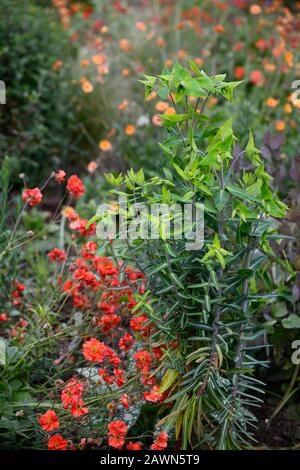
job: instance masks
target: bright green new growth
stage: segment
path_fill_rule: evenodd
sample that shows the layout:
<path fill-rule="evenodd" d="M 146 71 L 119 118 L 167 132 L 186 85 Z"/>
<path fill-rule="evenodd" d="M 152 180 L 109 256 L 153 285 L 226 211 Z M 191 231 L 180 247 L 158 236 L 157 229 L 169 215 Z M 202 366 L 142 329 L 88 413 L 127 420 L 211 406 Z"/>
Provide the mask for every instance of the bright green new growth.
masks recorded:
<path fill-rule="evenodd" d="M 165 408 L 165 415 L 158 424 L 165 430 L 175 429 L 176 440 L 180 440 L 180 447 L 185 449 L 190 445 L 194 448 L 235 449 L 250 446 L 254 441 L 255 411 L 262 401 L 262 384 L 255 376 L 257 366 L 267 366 L 266 361 L 256 358 L 264 337 L 264 327 L 257 312 L 259 304 L 274 294 L 257 294 L 255 286 L 255 275 L 272 251 L 267 241 L 281 238 L 276 232 L 275 218 L 284 216 L 286 208 L 270 188 L 270 176 L 266 173 L 251 132 L 246 149 L 233 157 L 233 146 L 237 140 L 233 133 L 231 119 L 218 127 L 203 113 L 210 95 L 222 95 L 229 100 L 233 100 L 233 92 L 238 83 L 226 83 L 224 75 L 209 77 L 191 61 L 189 70 L 176 63 L 171 72 L 165 70 L 157 77 L 147 77 L 142 82 L 146 87 L 146 96 L 155 88 L 160 98 L 172 100 L 176 114 L 160 116 L 168 137 L 160 146 L 165 156 L 161 163 L 161 175 L 146 181 L 142 171 L 136 174 L 131 169 L 125 179 L 108 177 L 111 183 L 127 187 L 126 192 L 132 202 L 177 204 L 187 202 L 203 204 L 205 209 L 205 240 L 203 248 L 197 251 L 187 251 L 183 240 L 134 240 L 129 254 L 149 278 L 149 289 L 144 296 L 139 295 L 136 310 L 145 311 L 156 328 L 151 339 L 154 346 L 165 346 L 159 370 L 163 377 L 160 391 L 169 392 Z M 246 169 L 237 170 L 242 160 Z M 124 191 L 114 190 L 113 194 L 124 194 Z"/>

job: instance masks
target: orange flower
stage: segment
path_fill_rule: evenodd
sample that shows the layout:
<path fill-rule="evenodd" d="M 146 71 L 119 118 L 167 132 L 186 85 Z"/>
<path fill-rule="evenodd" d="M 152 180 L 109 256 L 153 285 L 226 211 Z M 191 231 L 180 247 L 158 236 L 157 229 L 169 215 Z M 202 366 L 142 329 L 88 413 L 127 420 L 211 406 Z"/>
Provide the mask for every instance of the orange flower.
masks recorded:
<path fill-rule="evenodd" d="M 282 131 L 284 130 L 286 126 L 284 121 L 280 120 L 279 120 L 277 121 L 276 122 L 275 127 L 278 131 Z"/>
<path fill-rule="evenodd" d="M 136 29 L 140 31 L 144 31 L 146 30 L 146 26 L 144 22 L 139 21 L 137 22 L 136 23 Z"/>
<path fill-rule="evenodd" d="M 183 59 L 186 58 L 187 54 L 188 54 L 186 50 L 182 49 L 181 49 L 177 52 L 177 56 L 179 59 Z"/>
<path fill-rule="evenodd" d="M 52 69 L 56 71 L 57 70 L 58 70 L 62 67 L 63 63 L 61 60 L 56 60 L 52 66 Z"/>
<path fill-rule="evenodd" d="M 266 71 L 271 73 L 275 71 L 276 69 L 276 65 L 272 63 L 266 62 L 264 65 L 264 67 Z"/>
<path fill-rule="evenodd" d="M 147 96 L 146 100 L 147 102 L 151 101 L 156 98 L 157 95 L 155 91 L 153 91 Z"/>
<path fill-rule="evenodd" d="M 107 151 L 111 150 L 112 146 L 110 142 L 107 140 L 101 140 L 99 143 L 99 148 L 103 151 Z"/>
<path fill-rule="evenodd" d="M 98 166 L 98 165 L 95 161 L 91 161 L 91 163 L 90 161 L 87 167 L 87 171 L 90 173 L 94 173 Z"/>
<path fill-rule="evenodd" d="M 130 124 L 128 124 L 125 129 L 125 133 L 129 136 L 133 135 L 135 133 L 135 129 L 136 130 L 134 125 Z"/>
<path fill-rule="evenodd" d="M 168 67 L 172 67 L 173 63 L 173 60 L 171 59 L 166 59 L 164 62 L 164 64 Z"/>
<path fill-rule="evenodd" d="M 168 103 L 167 103 L 163 101 L 158 101 L 160 102 L 157 102 L 155 106 L 156 110 L 160 112 L 164 112 L 168 107 Z"/>
<path fill-rule="evenodd" d="M 156 114 L 156 115 L 153 116 L 152 120 L 153 124 L 157 126 L 161 126 L 162 124 L 160 116 Z"/>
<path fill-rule="evenodd" d="M 107 75 L 109 72 L 109 67 L 106 65 L 104 64 L 97 67 L 97 69 L 99 74 L 102 75 Z"/>
<path fill-rule="evenodd" d="M 275 126 L 275 128 L 279 131 L 284 131 L 285 127 L 285 122 L 283 121 L 276 121 Z"/>
<path fill-rule="evenodd" d="M 271 97 L 267 99 L 266 103 L 268 107 L 273 108 L 277 107 L 277 106 L 279 102 L 278 100 Z"/>
<path fill-rule="evenodd" d="M 288 114 L 292 113 L 292 106 L 288 103 L 287 102 L 284 106 L 284 112 Z"/>
<path fill-rule="evenodd" d="M 263 73 L 259 70 L 253 70 L 250 75 L 250 80 L 254 85 L 258 86 L 262 86 L 264 83 L 264 77 Z"/>
<path fill-rule="evenodd" d="M 198 57 L 193 59 L 195 60 L 193 61 L 195 61 L 197 65 L 202 66 L 204 61 L 203 60 L 202 58 Z"/>
<path fill-rule="evenodd" d="M 130 72 L 128 68 L 124 68 L 122 71 L 122 75 L 126 77 L 130 75 Z"/>
<path fill-rule="evenodd" d="M 169 106 L 168 106 L 164 112 L 164 114 L 171 115 L 176 114 L 176 112 L 174 108 Z"/>
<path fill-rule="evenodd" d="M 126 109 L 129 103 L 128 100 L 124 100 L 118 105 L 118 109 L 121 110 L 122 110 Z"/>
<path fill-rule="evenodd" d="M 293 53 L 289 51 L 287 51 L 286 53 L 285 51 L 284 58 L 289 68 L 290 66 L 290 69 L 293 65 Z"/>
<path fill-rule="evenodd" d="M 132 46 L 128 39 L 121 39 L 119 42 L 119 46 L 122 51 L 127 52 L 131 51 L 132 50 Z"/>
<path fill-rule="evenodd" d="M 158 47 L 165 47 L 166 45 L 166 41 L 162 38 L 161 37 L 157 39 L 156 43 Z"/>
<path fill-rule="evenodd" d="M 252 5 L 251 5 L 250 9 L 250 13 L 254 15 L 258 15 L 260 14 L 262 10 L 260 6 L 256 4 Z"/>
<path fill-rule="evenodd" d="M 223 33 L 225 30 L 224 26 L 219 24 L 217 25 L 215 25 L 213 29 L 215 31 L 213 32 L 219 33 Z"/>
<path fill-rule="evenodd" d="M 106 58 L 104 54 L 97 54 L 92 57 L 93 64 L 94 63 L 96 65 L 101 65 L 105 63 L 106 62 Z"/>
<path fill-rule="evenodd" d="M 85 67 L 89 66 L 89 59 L 82 59 L 80 62 L 80 67 L 84 68 Z"/>
<path fill-rule="evenodd" d="M 87 80 L 85 80 L 82 84 L 81 86 L 84 93 L 90 93 L 92 92 L 94 88 L 92 84 Z"/>

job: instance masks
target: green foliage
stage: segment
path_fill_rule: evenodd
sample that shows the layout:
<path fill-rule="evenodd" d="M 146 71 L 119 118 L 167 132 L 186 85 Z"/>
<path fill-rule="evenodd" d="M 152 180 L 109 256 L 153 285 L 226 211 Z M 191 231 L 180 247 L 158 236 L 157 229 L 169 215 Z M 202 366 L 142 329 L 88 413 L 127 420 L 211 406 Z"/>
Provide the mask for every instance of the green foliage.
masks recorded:
<path fill-rule="evenodd" d="M 0 23 L 0 78 L 6 83 L 6 104 L 2 108 L 0 117 L 1 151 L 14 157 L 15 171 L 30 172 L 32 178 L 36 177 L 58 165 L 65 165 L 70 153 L 70 144 L 77 125 L 72 95 L 75 89 L 71 82 L 72 78 L 71 68 L 72 60 L 77 51 L 69 44 L 69 40 L 52 8 L 47 8 L 46 4 L 39 5 L 32 1 L 3 0 L 0 7 L 5 14 L 5 20 Z M 59 59 L 62 66 L 55 68 L 55 64 Z"/>
<path fill-rule="evenodd" d="M 258 366 L 266 366 L 266 361 L 257 357 L 256 350 L 260 348 L 259 338 L 263 336 L 265 326 L 257 313 L 259 303 L 275 295 L 270 292 L 258 295 L 254 286 L 258 270 L 272 252 L 269 242 L 276 232 L 275 218 L 284 216 L 286 207 L 270 187 L 270 176 L 265 172 L 264 165 L 251 133 L 246 149 L 233 158 L 233 146 L 236 140 L 230 119 L 220 126 L 204 114 L 207 98 L 212 94 L 221 94 L 227 99 L 232 100 L 237 83 L 226 83 L 224 75 L 209 77 L 192 62 L 189 70 L 176 63 L 170 73 L 166 68 L 158 77 L 148 77 L 142 82 L 146 87 L 146 95 L 155 89 L 160 97 L 171 96 L 177 114 L 162 117 L 167 136 L 161 146 L 165 154 L 162 177 L 138 181 L 137 174 L 129 171 L 125 180 L 130 201 L 143 203 L 147 206 L 168 201 L 170 205 L 190 201 L 205 208 L 205 231 L 203 248 L 192 251 L 188 250 L 184 241 L 176 239 L 174 230 L 169 241 L 160 229 L 160 240 L 131 240 L 131 249 L 128 256 L 134 259 L 149 279 L 149 291 L 140 298 L 136 309 L 145 309 L 155 327 L 151 340 L 153 344 L 164 348 L 161 366 L 165 373 L 160 389 L 168 392 L 164 417 L 159 424 L 167 430 L 176 428 L 176 439 L 181 441 L 181 448 L 205 446 L 216 449 L 237 449 L 251 446 L 255 441 L 253 433 L 257 419 L 253 411 L 262 403 L 262 384 L 255 375 Z M 247 170 L 236 172 L 235 165 L 239 159 L 248 163 Z M 122 183 L 111 176 L 107 179 L 114 184 Z M 124 194 L 122 190 L 112 190 L 113 194 Z"/>

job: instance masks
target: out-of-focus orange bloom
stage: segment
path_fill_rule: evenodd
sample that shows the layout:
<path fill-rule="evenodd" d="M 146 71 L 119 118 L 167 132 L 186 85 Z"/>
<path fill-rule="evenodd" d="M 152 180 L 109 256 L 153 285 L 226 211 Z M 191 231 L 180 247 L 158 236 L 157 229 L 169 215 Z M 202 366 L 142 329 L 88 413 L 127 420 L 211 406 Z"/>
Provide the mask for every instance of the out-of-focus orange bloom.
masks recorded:
<path fill-rule="evenodd" d="M 134 125 L 130 124 L 129 124 L 125 127 L 125 131 L 126 135 L 131 136 L 135 133 L 136 129 Z"/>
<path fill-rule="evenodd" d="M 160 112 L 164 112 L 168 107 L 169 106 L 167 102 L 162 101 L 158 101 L 160 102 L 157 102 L 155 106 L 156 110 Z"/>
<path fill-rule="evenodd" d="M 261 86 L 263 85 L 265 81 L 263 73 L 259 70 L 253 70 L 250 75 L 250 80 L 253 84 L 257 86 Z"/>
<path fill-rule="evenodd" d="M 112 137 L 116 134 L 116 128 L 112 128 L 107 134 L 107 137 L 111 138 Z"/>
<path fill-rule="evenodd" d="M 284 112 L 288 114 L 292 113 L 293 108 L 292 107 L 290 103 L 286 103 L 284 106 Z"/>
<path fill-rule="evenodd" d="M 201 51 L 203 56 L 208 57 L 211 55 L 211 51 L 208 49 L 202 49 L 202 51 Z"/>
<path fill-rule="evenodd" d="M 130 75 L 130 72 L 128 68 L 124 68 L 122 71 L 122 75 L 126 77 Z"/>
<path fill-rule="evenodd" d="M 109 67 L 105 64 L 101 65 L 100 64 L 97 68 L 98 73 L 101 75 L 107 75 L 109 72 Z"/>
<path fill-rule="evenodd" d="M 293 65 L 293 53 L 289 51 L 288 51 L 284 53 L 284 57 L 285 61 L 290 69 Z"/>
<path fill-rule="evenodd" d="M 165 47 L 166 45 L 166 41 L 162 38 L 161 37 L 157 39 L 156 42 L 157 46 L 160 47 Z"/>
<path fill-rule="evenodd" d="M 106 140 L 101 140 L 99 143 L 99 148 L 103 151 L 108 151 L 112 149 L 112 145 L 111 145 L 110 141 Z"/>
<path fill-rule="evenodd" d="M 83 67 L 88 67 L 90 63 L 89 59 L 82 59 L 80 62 L 80 67 L 85 68 Z"/>
<path fill-rule="evenodd" d="M 147 35 L 146 37 L 148 41 L 152 40 L 155 36 L 157 34 L 153 31 L 150 31 Z"/>
<path fill-rule="evenodd" d="M 266 103 L 268 107 L 273 108 L 277 107 L 277 106 L 279 102 L 278 100 L 273 98 L 274 97 L 271 97 L 267 99 Z"/>
<path fill-rule="evenodd" d="M 127 108 L 129 103 L 128 100 L 124 100 L 118 105 L 118 109 L 121 110 L 123 110 Z"/>
<path fill-rule="evenodd" d="M 92 84 L 92 83 L 87 80 L 84 80 L 81 84 L 82 89 L 84 93 L 90 93 L 92 92 L 94 88 Z"/>
<path fill-rule="evenodd" d="M 176 24 L 176 29 L 179 30 L 183 30 L 185 28 L 185 24 L 184 22 L 180 22 Z"/>
<path fill-rule="evenodd" d="M 278 131 L 282 131 L 284 130 L 286 126 L 284 121 L 280 120 L 279 120 L 277 121 L 276 122 L 275 127 Z"/>
<path fill-rule="evenodd" d="M 218 101 L 217 97 L 213 96 L 212 96 L 208 99 L 207 104 L 207 106 L 210 108 L 214 106 L 218 103 Z M 200 112 L 199 108 L 198 111 Z"/>
<path fill-rule="evenodd" d="M 217 25 L 215 25 L 213 29 L 215 31 L 213 32 L 219 33 L 223 33 L 225 30 L 224 26 L 219 24 Z"/>
<path fill-rule="evenodd" d="M 103 54 L 95 54 L 92 58 L 93 63 L 97 65 L 101 65 L 105 63 L 106 61 L 106 56 Z"/>
<path fill-rule="evenodd" d="M 233 50 L 236 52 L 239 52 L 243 47 L 244 46 L 242 42 L 238 41 L 240 42 L 235 43 L 234 48 L 233 46 Z"/>
<path fill-rule="evenodd" d="M 256 47 L 261 50 L 265 50 L 268 49 L 269 46 L 266 40 L 262 38 L 261 38 L 257 40 L 255 44 Z"/>
<path fill-rule="evenodd" d="M 146 26 L 144 22 L 139 21 L 137 22 L 136 23 L 136 29 L 140 31 L 144 31 L 146 30 Z"/>
<path fill-rule="evenodd" d="M 87 166 L 87 171 L 90 173 L 94 173 L 98 166 L 98 165 L 95 161 L 91 161 Z"/>
<path fill-rule="evenodd" d="M 132 45 L 128 39 L 121 39 L 119 42 L 119 46 L 122 51 L 126 52 L 130 52 L 132 49 L 133 48 Z"/>
<path fill-rule="evenodd" d="M 147 101 L 149 102 L 155 99 L 157 95 L 155 91 L 153 91 L 147 96 L 146 101 Z"/>
<path fill-rule="evenodd" d="M 173 60 L 168 58 L 169 59 L 166 59 L 164 63 L 167 67 L 171 67 L 173 64 Z"/>
<path fill-rule="evenodd" d="M 239 66 L 235 68 L 234 75 L 237 80 L 242 80 L 245 76 L 245 70 L 243 66 Z"/>
<path fill-rule="evenodd" d="M 268 72 L 273 73 L 276 69 L 276 65 L 272 63 L 267 62 L 265 63 L 264 64 L 264 69 Z"/>
<path fill-rule="evenodd" d="M 282 47 L 278 46 L 278 47 L 273 48 L 272 53 L 275 58 L 280 58 L 283 52 L 283 51 Z"/>
<path fill-rule="evenodd" d="M 168 106 L 164 112 L 164 114 L 168 115 L 172 115 L 177 113 L 176 112 L 174 108 L 169 106 Z"/>
<path fill-rule="evenodd" d="M 254 15 L 258 15 L 260 14 L 262 10 L 260 6 L 256 4 L 250 6 L 250 13 Z"/>
<path fill-rule="evenodd" d="M 204 62 L 202 58 L 198 57 L 194 58 L 195 63 L 200 66 L 202 66 Z"/>
<path fill-rule="evenodd" d="M 99 31 L 103 34 L 109 33 L 108 32 L 109 30 L 107 26 L 102 26 L 101 30 Z"/>
<path fill-rule="evenodd" d="M 52 66 L 52 69 L 56 71 L 57 70 L 58 70 L 62 67 L 63 63 L 63 61 L 58 59 L 58 60 L 55 61 Z"/>
<path fill-rule="evenodd" d="M 156 114 L 156 116 L 155 114 L 152 118 L 152 123 L 157 126 L 161 126 L 162 124 L 160 116 Z"/>
<path fill-rule="evenodd" d="M 187 54 L 188 56 L 188 52 L 186 50 L 182 49 L 180 49 L 179 51 L 178 49 L 177 56 L 179 59 L 183 59 L 186 58 Z"/>

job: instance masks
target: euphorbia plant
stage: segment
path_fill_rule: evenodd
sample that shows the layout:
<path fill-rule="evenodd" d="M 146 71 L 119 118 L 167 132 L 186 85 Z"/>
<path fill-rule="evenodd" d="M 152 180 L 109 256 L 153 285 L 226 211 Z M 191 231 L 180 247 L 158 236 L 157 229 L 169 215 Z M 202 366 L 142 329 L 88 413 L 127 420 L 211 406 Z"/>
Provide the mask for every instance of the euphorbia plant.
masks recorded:
<path fill-rule="evenodd" d="M 158 77 L 145 76 L 146 96 L 154 90 L 164 99 L 170 99 L 174 107 L 174 114 L 162 115 L 161 120 L 168 138 L 160 145 L 165 155 L 160 163 L 161 175 L 145 181 L 141 171 L 136 174 L 131 170 L 124 178 L 108 176 L 108 180 L 116 185 L 125 185 L 128 200 L 149 205 L 155 203 L 203 205 L 205 213 L 205 234 L 203 248 L 188 250 L 184 241 L 175 237 L 170 241 L 161 228 L 159 240 L 130 240 L 128 258 L 134 260 L 149 280 L 149 288 L 144 295 L 136 295 L 139 302 L 134 309 L 138 312 L 145 310 L 155 328 L 151 337 L 152 345 L 163 347 L 164 352 L 157 372 L 162 378 L 160 393 L 168 392 L 163 405 L 166 414 L 156 425 L 169 433 L 174 427 L 178 448 L 206 446 L 219 449 L 234 449 L 252 445 L 256 419 L 254 412 L 262 401 L 263 385 L 255 376 L 257 365 L 267 365 L 263 360 L 257 360 L 256 351 L 262 342 L 258 339 L 264 334 L 264 326 L 256 312 L 258 304 L 264 296 L 255 292 L 256 273 L 271 251 L 268 240 L 277 239 L 275 219 L 284 216 L 285 206 L 270 189 L 270 177 L 266 172 L 250 131 L 248 146 L 238 154 L 233 153 L 236 140 L 230 119 L 219 127 L 204 114 L 206 104 L 211 95 L 220 95 L 229 100 L 233 100 L 233 90 L 239 83 L 226 83 L 224 75 L 209 77 L 191 61 L 189 70 L 176 63 L 171 72 L 165 69 Z M 115 194 L 124 195 L 124 187 L 111 191 Z"/>

